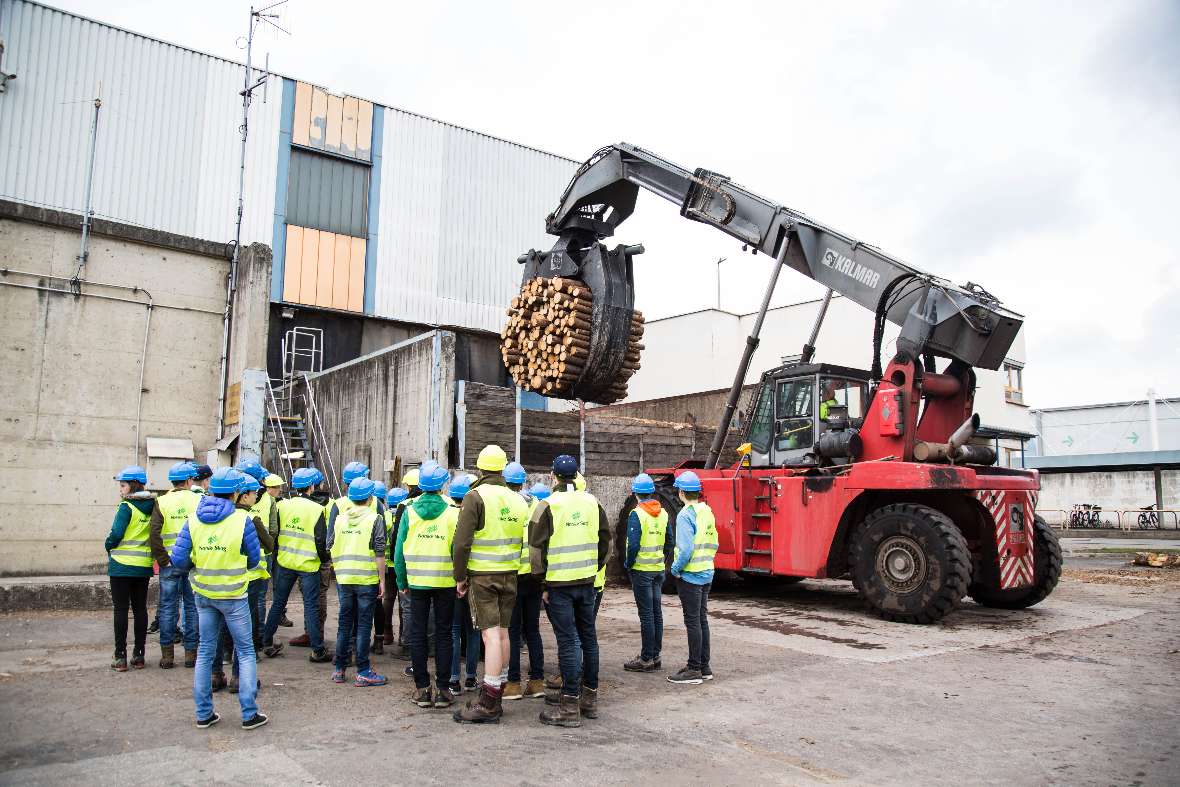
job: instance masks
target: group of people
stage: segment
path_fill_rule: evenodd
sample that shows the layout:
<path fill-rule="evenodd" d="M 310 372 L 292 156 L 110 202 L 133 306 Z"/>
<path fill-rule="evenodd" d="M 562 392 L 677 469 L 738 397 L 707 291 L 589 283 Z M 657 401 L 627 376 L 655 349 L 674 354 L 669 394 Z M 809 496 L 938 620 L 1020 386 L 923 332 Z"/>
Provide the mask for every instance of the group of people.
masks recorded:
<path fill-rule="evenodd" d="M 474 695 L 452 714 L 457 723 L 496 723 L 502 718 L 502 701 L 544 696 L 543 723 L 574 728 L 597 716 L 599 655 L 595 623 L 605 583 L 611 529 L 604 509 L 587 490 L 575 458 L 561 454 L 552 463 L 552 489 L 540 483 L 526 489 L 526 471 L 494 444 L 479 453 L 476 476 L 451 472 L 432 459 L 404 475 L 401 486 L 387 491 L 361 462 L 350 462 L 342 472 L 346 494 L 331 499 L 320 470 L 300 467 L 287 483 L 255 462 L 213 470 L 181 462 L 168 472 L 172 490 L 158 496 L 146 491 L 146 471 L 133 465 L 118 473 L 121 499 L 106 545 L 115 615 L 115 671 L 143 668 L 147 629 L 146 597 L 153 561 L 160 567 L 160 668 L 174 667 L 176 638 L 183 640 L 185 667 L 195 668 L 193 693 L 198 728 L 219 722 L 211 694 L 226 685 L 238 694 L 245 730 L 268 723 L 257 707 L 257 657 L 278 657 L 284 646 L 275 637 L 296 583 L 303 597 L 305 634 L 289 643 L 309 645 L 311 663 L 332 663 L 331 680 L 343 684 L 353 664 L 355 687 L 383 686 L 388 680 L 372 668 L 371 654 L 393 644 L 393 611 L 400 609 L 399 647 L 408 644 L 414 703 L 420 708 L 450 708 L 465 689 Z M 671 573 L 677 577 L 689 642 L 688 664 L 667 680 L 685 685 L 711 680 L 707 605 L 718 538 L 712 512 L 700 498 L 700 479 L 689 470 L 674 481 L 684 507 L 677 515 Z M 629 570 L 641 624 L 641 652 L 622 666 L 632 672 L 661 670 L 662 594 L 670 516 L 657 499 L 654 481 L 643 473 L 632 481 L 637 506 L 629 515 L 624 563 Z M 545 610 L 557 641 L 560 678 L 546 678 L 540 615 Z M 334 654 L 325 646 L 326 595 L 334 575 L 340 604 Z M 127 659 L 127 615 L 134 612 L 134 647 Z M 520 647 L 528 643 L 528 678 L 521 672 Z M 478 685 L 474 675 L 482 642 L 484 674 Z M 230 656 L 233 677 L 226 682 L 223 663 Z M 428 648 L 433 637 L 433 681 Z"/>

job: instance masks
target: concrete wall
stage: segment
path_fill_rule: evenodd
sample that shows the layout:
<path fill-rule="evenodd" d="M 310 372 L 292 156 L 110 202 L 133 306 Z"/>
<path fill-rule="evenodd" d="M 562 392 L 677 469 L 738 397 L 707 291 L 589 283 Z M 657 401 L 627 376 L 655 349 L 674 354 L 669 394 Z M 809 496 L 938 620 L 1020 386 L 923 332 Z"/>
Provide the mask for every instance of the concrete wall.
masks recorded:
<path fill-rule="evenodd" d="M 0 268 L 10 269 L 0 277 L 0 519 L 0 574 L 104 571 L 107 559 L 102 547 L 119 496 L 111 475 L 124 465 L 145 461 L 143 437 L 189 437 L 199 453 L 215 441 L 224 278 L 228 268 L 220 245 L 101 222 L 97 228 L 109 234 L 93 237 L 80 298 L 68 292 L 68 278 L 75 274 L 79 237 L 77 216 L 0 204 Z M 149 291 L 152 301 L 145 364 L 141 366 Z M 138 292 L 94 285 L 90 282 L 141 288 Z M 137 429 L 137 410 L 142 400 L 141 424 Z"/>
<path fill-rule="evenodd" d="M 1128 471 L 1099 471 L 1041 474 L 1041 491 L 1037 509 L 1044 511 L 1059 509 L 1068 511 L 1076 504 L 1095 504 L 1107 509 L 1137 509 L 1154 503 L 1156 496 L 1153 470 L 1132 470 Z M 1180 509 L 1180 470 L 1163 470 L 1160 475 L 1164 509 Z M 1174 526 L 1169 515 L 1167 525 Z"/>
<path fill-rule="evenodd" d="M 719 424 L 729 395 L 729 388 L 650 400 L 621 403 L 594 409 L 596 413 L 680 423 L 693 423 L 703 426 L 715 426 Z M 748 417 L 757 385 L 748 385 L 743 387 L 732 424 L 732 428 L 742 428 Z"/>

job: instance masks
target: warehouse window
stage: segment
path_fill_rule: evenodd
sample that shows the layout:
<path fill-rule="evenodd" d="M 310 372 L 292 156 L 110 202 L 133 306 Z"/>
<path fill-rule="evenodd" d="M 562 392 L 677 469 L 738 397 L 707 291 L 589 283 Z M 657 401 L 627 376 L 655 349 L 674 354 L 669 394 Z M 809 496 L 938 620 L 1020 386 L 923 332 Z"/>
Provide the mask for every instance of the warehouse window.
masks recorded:
<path fill-rule="evenodd" d="M 1023 364 L 1010 361 L 1005 361 L 1003 367 L 1004 372 L 1006 376 L 1005 385 L 1005 398 L 1009 403 L 1020 404 L 1024 404 L 1023 399 Z"/>
<path fill-rule="evenodd" d="M 287 223 L 293 225 L 351 237 L 366 237 L 368 233 L 368 203 L 371 166 L 337 157 L 292 147 L 290 161 L 287 210 Z"/>

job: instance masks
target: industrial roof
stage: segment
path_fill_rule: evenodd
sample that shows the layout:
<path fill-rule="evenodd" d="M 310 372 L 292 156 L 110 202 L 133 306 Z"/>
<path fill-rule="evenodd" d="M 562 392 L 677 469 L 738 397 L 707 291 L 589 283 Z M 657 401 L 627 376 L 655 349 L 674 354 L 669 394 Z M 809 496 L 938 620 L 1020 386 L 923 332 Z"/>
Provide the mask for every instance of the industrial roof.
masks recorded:
<path fill-rule="evenodd" d="M 1148 451 L 1042 456 L 1031 456 L 1026 458 L 1027 467 L 1045 472 L 1066 472 L 1076 470 L 1120 469 L 1124 470 L 1137 469 L 1148 469 L 1156 467 L 1180 467 L 1180 450 L 1163 450 L 1159 451 Z"/>

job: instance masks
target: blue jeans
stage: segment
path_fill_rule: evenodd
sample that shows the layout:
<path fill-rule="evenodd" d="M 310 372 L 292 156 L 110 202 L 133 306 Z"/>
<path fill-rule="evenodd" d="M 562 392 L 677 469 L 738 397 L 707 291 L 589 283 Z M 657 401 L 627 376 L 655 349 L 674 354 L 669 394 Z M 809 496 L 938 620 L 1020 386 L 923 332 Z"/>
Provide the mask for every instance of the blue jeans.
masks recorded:
<path fill-rule="evenodd" d="M 700 585 L 680 579 L 678 583 L 678 592 L 681 602 L 687 634 L 689 652 L 687 666 L 691 670 L 699 670 L 706 673 L 710 672 L 710 636 L 707 606 L 711 583 Z"/>
<path fill-rule="evenodd" d="M 338 582 L 339 613 L 335 660 L 336 670 L 345 670 L 355 641 L 357 673 L 362 673 L 370 670 L 370 636 L 379 585 L 346 584 Z M 318 578 L 316 591 L 318 595 Z"/>
<path fill-rule="evenodd" d="M 467 678 L 475 679 L 480 649 L 480 634 L 473 627 L 468 600 L 465 596 L 456 600 L 452 628 L 451 682 L 460 681 L 460 659 L 465 655 L 465 674 Z M 461 639 L 464 635 L 467 640 L 466 654 L 461 649 Z"/>
<path fill-rule="evenodd" d="M 160 645 L 165 646 L 174 644 L 174 635 L 180 615 L 180 607 L 183 602 L 183 645 L 186 650 L 196 650 L 198 641 L 197 611 L 194 600 L 194 595 L 186 572 L 169 565 L 160 569 L 159 578 L 160 583 L 158 612 L 160 623 Z"/>
<path fill-rule="evenodd" d="M 640 658 L 645 661 L 653 661 L 660 658 L 662 649 L 663 622 L 662 613 L 662 586 L 664 579 L 664 572 L 632 571 L 630 576 L 641 628 L 641 647 Z"/>
<path fill-rule="evenodd" d="M 229 630 L 241 671 L 238 696 L 243 720 L 249 719 L 257 714 L 256 696 L 257 688 L 256 654 L 253 643 L 249 602 L 246 598 L 232 599 L 209 599 L 197 593 L 195 601 L 199 617 L 200 639 L 194 676 L 193 690 L 197 719 L 201 720 L 210 717 L 214 710 L 211 686 L 212 661 L 217 647 L 223 621 Z"/>
<path fill-rule="evenodd" d="M 509 628 L 510 648 L 508 680 L 512 682 L 520 682 L 521 676 L 520 650 L 523 638 L 527 643 L 529 654 L 529 679 L 535 680 L 544 678 L 544 647 L 540 632 L 539 621 L 542 603 L 542 587 L 533 580 L 518 581 L 518 592 Z"/>
<path fill-rule="evenodd" d="M 567 696 L 579 696 L 581 684 L 592 690 L 598 689 L 599 655 L 594 619 L 597 594 L 592 584 L 550 587 L 548 591 L 549 601 L 547 610 L 556 637 L 558 648 L 558 658 L 563 680 L 562 693 Z"/>
<path fill-rule="evenodd" d="M 252 640 L 256 652 L 261 648 L 262 640 L 262 627 L 263 619 L 260 615 L 267 589 L 268 581 L 260 578 L 248 582 L 247 597 L 251 618 L 251 626 Z M 214 659 L 214 664 L 219 666 L 224 663 L 223 651 L 228 650 L 233 651 L 232 638 L 227 627 L 223 624 L 221 645 Z M 239 676 L 239 667 L 235 652 L 231 653 L 232 665 L 232 671 L 235 676 Z"/>
<path fill-rule="evenodd" d="M 273 598 L 263 633 L 263 643 L 267 646 L 273 644 L 273 638 L 286 608 L 289 596 L 296 582 L 299 583 L 303 600 L 304 623 L 313 651 L 322 651 L 324 647 L 323 635 L 319 619 L 320 571 L 298 572 L 276 564 L 273 578 Z"/>

